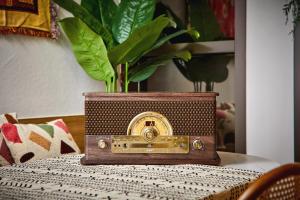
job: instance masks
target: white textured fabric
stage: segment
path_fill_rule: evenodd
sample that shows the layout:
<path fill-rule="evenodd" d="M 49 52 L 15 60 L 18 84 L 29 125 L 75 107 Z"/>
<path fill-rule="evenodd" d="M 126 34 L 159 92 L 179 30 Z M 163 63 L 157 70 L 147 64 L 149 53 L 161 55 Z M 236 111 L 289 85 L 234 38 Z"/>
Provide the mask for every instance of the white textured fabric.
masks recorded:
<path fill-rule="evenodd" d="M 54 158 L 30 162 L 25 164 L 0 168 L 0 194 L 2 199 L 107 199 L 188 199 L 236 199 L 242 193 L 249 183 L 261 175 L 254 171 L 203 165 L 104 165 L 84 166 L 80 164 L 80 158 L 84 155 L 67 155 L 59 158 Z"/>

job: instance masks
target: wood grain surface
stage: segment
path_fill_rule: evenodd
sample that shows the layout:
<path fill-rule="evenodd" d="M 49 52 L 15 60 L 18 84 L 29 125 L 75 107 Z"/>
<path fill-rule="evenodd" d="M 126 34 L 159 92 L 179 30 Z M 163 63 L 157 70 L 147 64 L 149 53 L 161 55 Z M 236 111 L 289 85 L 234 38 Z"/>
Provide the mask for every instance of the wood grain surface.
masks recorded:
<path fill-rule="evenodd" d="M 131 154 L 127 154 L 111 153 L 111 136 L 105 135 L 86 135 L 86 141 L 85 150 L 86 154 L 84 158 L 81 160 L 82 164 L 140 164 L 201 164 L 218 165 L 220 162 L 220 158 L 216 152 L 215 145 L 215 140 L 214 136 L 190 136 L 190 149 L 188 154 L 161 154 L 157 153 L 153 154 L 137 154 L 133 153 Z M 204 143 L 205 147 L 203 150 L 198 150 L 194 149 L 192 144 L 195 139 L 200 140 Z M 103 140 L 107 145 L 107 147 L 103 149 L 100 149 L 97 144 L 99 140 Z"/>

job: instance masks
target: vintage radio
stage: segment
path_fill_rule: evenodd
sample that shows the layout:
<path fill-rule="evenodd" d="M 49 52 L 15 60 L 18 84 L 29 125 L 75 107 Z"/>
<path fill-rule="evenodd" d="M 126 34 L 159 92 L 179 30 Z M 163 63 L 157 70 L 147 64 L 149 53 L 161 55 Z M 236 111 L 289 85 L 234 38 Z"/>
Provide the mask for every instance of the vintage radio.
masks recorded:
<path fill-rule="evenodd" d="M 211 164 L 215 165 L 219 164 L 220 159 L 216 151 L 216 93 L 85 93 L 85 156 L 81 159 L 81 163 L 86 165 L 91 164 L 185 164 L 189 163 L 198 164 Z"/>

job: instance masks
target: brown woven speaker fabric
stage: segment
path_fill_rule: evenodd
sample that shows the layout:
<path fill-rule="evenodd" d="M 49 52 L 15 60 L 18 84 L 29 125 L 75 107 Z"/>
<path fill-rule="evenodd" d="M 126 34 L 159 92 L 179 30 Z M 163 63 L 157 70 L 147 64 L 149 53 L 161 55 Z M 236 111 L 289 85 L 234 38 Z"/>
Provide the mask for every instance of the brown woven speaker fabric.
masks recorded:
<path fill-rule="evenodd" d="M 158 93 L 154 94 L 141 93 L 137 94 L 113 94 L 90 93 L 85 95 L 86 97 L 85 105 L 86 127 L 86 135 L 125 135 L 130 122 L 137 114 L 148 111 L 158 112 L 166 117 L 170 122 L 173 128 L 174 135 L 196 135 L 207 136 L 215 134 L 215 118 L 216 108 L 215 93 L 194 94 L 192 93 L 173 93 L 170 95 Z"/>

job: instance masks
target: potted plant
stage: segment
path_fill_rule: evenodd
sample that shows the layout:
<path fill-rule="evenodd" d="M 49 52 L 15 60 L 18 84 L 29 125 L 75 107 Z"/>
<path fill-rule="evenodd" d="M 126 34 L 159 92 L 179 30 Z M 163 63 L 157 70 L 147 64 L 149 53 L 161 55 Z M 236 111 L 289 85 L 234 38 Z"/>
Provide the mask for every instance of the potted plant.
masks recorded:
<path fill-rule="evenodd" d="M 179 58 L 187 61 L 191 58 L 191 54 L 187 51 L 172 51 L 160 56 L 148 57 L 148 53 L 158 48 L 171 39 L 183 34 L 187 33 L 195 38 L 199 38 L 199 33 L 193 30 L 180 30 L 166 36 L 161 37 L 163 30 L 168 27 L 177 25 L 171 19 L 165 16 L 159 16 L 153 19 L 155 7 L 155 0 L 123 0 L 118 4 L 111 0 L 83 0 L 78 4 L 72 0 L 54 0 L 54 2 L 74 15 L 74 17 L 64 18 L 59 23 L 70 42 L 75 56 L 78 62 L 88 75 L 95 80 L 104 81 L 106 86 L 106 92 L 114 92 L 118 91 L 117 82 L 124 83 L 121 90 L 127 92 L 129 83 L 142 81 L 148 78 L 155 72 L 158 67 L 163 65 L 167 61 L 173 58 Z M 118 73 L 120 68 L 123 69 L 123 73 Z M 119 75 L 124 73 L 124 76 Z"/>
<path fill-rule="evenodd" d="M 234 55 L 226 53 L 228 54 L 211 54 L 195 55 L 188 61 L 178 58 L 173 59 L 175 65 L 185 78 L 194 83 L 194 92 L 209 91 L 214 91 L 214 83 L 219 83 L 225 81 L 228 77 L 228 70 L 227 65 Z M 224 35 L 213 11 L 209 4 L 209 0 L 189 0 L 186 1 L 188 24 L 183 23 L 169 7 L 161 3 L 159 5 L 158 15 L 165 14 L 174 20 L 179 25 L 175 28 L 170 28 L 167 30 L 167 34 L 172 34 L 177 31 L 183 30 L 190 26 L 194 27 L 195 30 L 200 32 L 201 36 L 195 41 L 201 42 L 223 40 L 232 37 L 231 35 Z M 172 38 L 171 43 L 195 42 L 185 35 L 181 35 L 180 37 Z"/>

